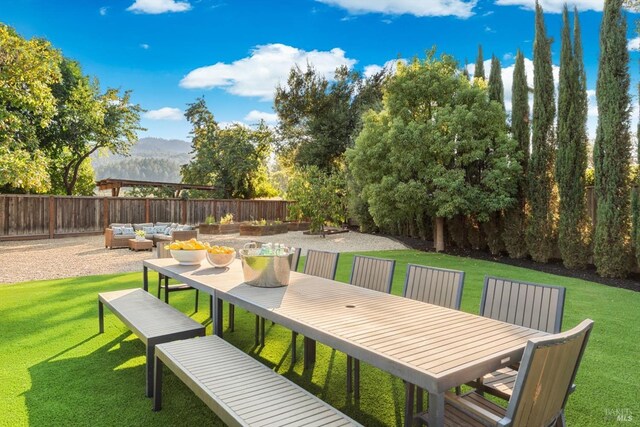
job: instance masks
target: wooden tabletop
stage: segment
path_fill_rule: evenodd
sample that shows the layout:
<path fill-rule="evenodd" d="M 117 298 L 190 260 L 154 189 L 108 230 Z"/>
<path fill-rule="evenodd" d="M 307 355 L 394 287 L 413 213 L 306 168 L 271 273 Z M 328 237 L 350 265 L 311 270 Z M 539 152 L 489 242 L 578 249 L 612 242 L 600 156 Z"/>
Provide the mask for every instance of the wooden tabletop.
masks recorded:
<path fill-rule="evenodd" d="M 224 269 L 214 268 L 205 263 L 200 266 L 181 266 L 173 259 L 154 259 L 143 261 L 146 267 L 216 296 L 370 364 L 434 393 L 439 393 L 520 360 L 528 339 L 546 335 L 542 332 L 463 312 L 374 291 L 334 281 L 292 272 L 290 286 L 277 288 L 258 288 L 244 284 L 240 261 L 236 261 Z"/>

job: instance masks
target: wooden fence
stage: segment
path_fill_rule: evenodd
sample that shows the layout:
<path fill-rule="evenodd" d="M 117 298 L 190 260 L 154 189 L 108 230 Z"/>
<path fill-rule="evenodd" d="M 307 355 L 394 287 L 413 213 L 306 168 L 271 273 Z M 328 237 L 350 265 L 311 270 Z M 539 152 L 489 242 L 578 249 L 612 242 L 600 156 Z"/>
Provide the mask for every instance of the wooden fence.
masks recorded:
<path fill-rule="evenodd" d="M 205 221 L 206 217 L 214 214 L 217 219 L 230 212 L 236 221 L 245 221 L 255 219 L 286 220 L 289 202 L 276 200 L 236 200 L 220 199 L 198 200 L 139 198 L 20 195 L 10 195 L 0 194 L 0 240 L 19 240 L 63 237 L 92 234 L 101 234 L 110 223 L 172 222 L 195 225 Z"/>

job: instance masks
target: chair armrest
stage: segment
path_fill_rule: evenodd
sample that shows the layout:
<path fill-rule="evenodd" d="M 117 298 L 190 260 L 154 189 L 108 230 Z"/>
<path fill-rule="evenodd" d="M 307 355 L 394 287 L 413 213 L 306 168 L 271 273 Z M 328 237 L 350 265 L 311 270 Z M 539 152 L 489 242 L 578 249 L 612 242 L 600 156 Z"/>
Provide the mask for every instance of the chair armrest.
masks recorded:
<path fill-rule="evenodd" d="M 491 412 L 483 408 L 464 398 L 464 396 L 459 396 L 450 392 L 446 392 L 445 397 L 447 403 L 475 418 L 486 426 L 497 426 L 503 419 L 502 417 Z"/>
<path fill-rule="evenodd" d="M 110 228 L 106 228 L 104 233 L 105 239 L 105 247 L 111 247 L 113 238 L 113 230 Z"/>

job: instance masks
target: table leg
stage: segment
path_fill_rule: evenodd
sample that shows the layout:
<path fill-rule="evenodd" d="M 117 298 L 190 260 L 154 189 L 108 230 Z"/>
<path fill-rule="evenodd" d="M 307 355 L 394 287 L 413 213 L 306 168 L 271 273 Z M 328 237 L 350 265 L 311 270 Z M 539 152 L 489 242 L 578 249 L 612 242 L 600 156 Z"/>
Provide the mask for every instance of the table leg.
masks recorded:
<path fill-rule="evenodd" d="M 304 339 L 304 368 L 305 370 L 312 367 L 316 360 L 316 341 L 305 336 Z"/>
<path fill-rule="evenodd" d="M 148 268 L 145 266 L 143 266 L 143 287 L 144 291 L 148 291 Z"/>
<path fill-rule="evenodd" d="M 415 397 L 414 393 L 415 391 L 415 386 L 409 382 L 405 381 L 405 412 L 404 427 L 412 427 L 414 424 L 413 420 L 414 416 L 414 401 Z"/>
<path fill-rule="evenodd" d="M 212 317 L 214 322 L 213 328 L 214 334 L 222 338 L 223 336 L 223 301 L 224 300 L 217 298 L 214 293 L 213 297 L 214 301 L 214 307 L 213 305 L 214 312 Z"/>
<path fill-rule="evenodd" d="M 444 393 L 429 393 L 428 410 L 428 425 L 431 427 L 439 427 L 444 426 L 444 418 L 445 398 Z"/>

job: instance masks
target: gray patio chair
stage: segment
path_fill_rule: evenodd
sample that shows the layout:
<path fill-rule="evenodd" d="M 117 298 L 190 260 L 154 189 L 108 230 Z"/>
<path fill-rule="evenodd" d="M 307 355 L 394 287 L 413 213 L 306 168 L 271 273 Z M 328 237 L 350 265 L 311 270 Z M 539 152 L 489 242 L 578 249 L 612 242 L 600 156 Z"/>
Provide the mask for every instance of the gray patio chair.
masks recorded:
<path fill-rule="evenodd" d="M 444 406 L 445 425 L 488 426 L 566 426 L 564 410 L 593 326 L 593 320 L 587 319 L 571 330 L 566 332 L 529 340 L 526 346 L 511 398 L 506 409 L 486 399 L 474 391 L 462 396 L 447 392 Z M 428 415 L 424 413 L 417 416 L 425 421 Z"/>
<path fill-rule="evenodd" d="M 255 317 L 255 341 L 256 345 L 260 344 L 264 345 L 264 329 L 265 331 L 264 319 L 257 315 Z M 297 271 L 301 252 L 301 248 L 296 248 L 291 259 L 291 263 L 290 265 L 291 271 Z M 229 319 L 230 331 L 234 331 L 235 307 L 233 304 L 229 304 Z"/>
<path fill-rule="evenodd" d="M 303 271 L 305 274 L 333 280 L 336 274 L 339 257 L 339 253 L 335 252 L 314 250 L 309 249 L 307 253 L 306 259 Z M 292 338 L 291 342 L 292 350 L 292 365 L 296 363 L 297 359 L 297 339 L 298 333 L 292 330 Z"/>
<path fill-rule="evenodd" d="M 480 307 L 480 315 L 494 319 L 551 333 L 558 333 L 561 329 L 565 296 L 565 288 L 561 287 L 531 283 L 489 276 L 485 278 Z M 507 400 L 511 397 L 517 374 L 517 365 L 511 367 L 507 367 L 491 373 L 471 384 L 479 390 Z"/>
<path fill-rule="evenodd" d="M 458 310 L 460 309 L 465 273 L 461 271 L 443 269 L 412 264 L 408 264 L 403 294 L 404 297 L 428 303 Z"/>
<path fill-rule="evenodd" d="M 353 260 L 352 269 L 349 283 L 356 286 L 390 294 L 392 285 L 394 269 L 395 269 L 395 260 L 385 259 L 356 255 Z M 353 392 L 355 400 L 360 397 L 360 365 L 359 360 L 347 355 L 347 393 Z"/>

